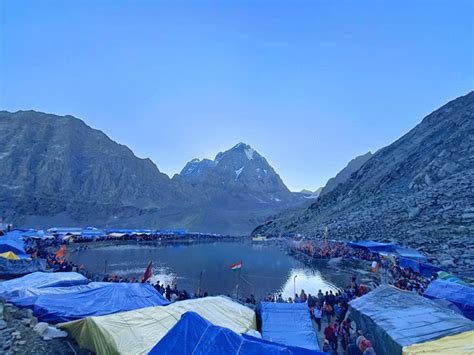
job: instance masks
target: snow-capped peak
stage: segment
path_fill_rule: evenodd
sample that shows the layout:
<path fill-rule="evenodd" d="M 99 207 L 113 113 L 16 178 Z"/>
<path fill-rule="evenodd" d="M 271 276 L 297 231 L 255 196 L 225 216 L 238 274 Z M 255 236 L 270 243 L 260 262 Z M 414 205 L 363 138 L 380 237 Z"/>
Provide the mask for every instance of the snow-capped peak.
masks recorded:
<path fill-rule="evenodd" d="M 245 153 L 248 159 L 248 160 L 252 160 L 253 159 L 253 155 L 255 151 L 253 148 L 249 147 L 245 149 Z"/>

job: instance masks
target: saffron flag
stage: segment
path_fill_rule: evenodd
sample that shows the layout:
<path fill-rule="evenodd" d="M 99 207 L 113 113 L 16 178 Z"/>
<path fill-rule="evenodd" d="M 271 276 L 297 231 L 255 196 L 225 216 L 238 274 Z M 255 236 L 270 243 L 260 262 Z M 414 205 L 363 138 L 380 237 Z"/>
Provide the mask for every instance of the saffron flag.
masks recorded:
<path fill-rule="evenodd" d="M 65 245 L 62 245 L 58 251 L 56 253 L 56 258 L 58 258 L 59 259 L 64 257 L 64 254 L 66 249 Z"/>
<path fill-rule="evenodd" d="M 152 263 L 150 260 L 150 263 L 148 265 L 142 278 L 142 282 L 145 282 L 149 280 L 147 279 L 150 279 L 152 275 Z"/>
<path fill-rule="evenodd" d="M 242 263 L 241 261 L 231 265 L 230 268 L 233 271 L 240 271 L 242 267 Z"/>

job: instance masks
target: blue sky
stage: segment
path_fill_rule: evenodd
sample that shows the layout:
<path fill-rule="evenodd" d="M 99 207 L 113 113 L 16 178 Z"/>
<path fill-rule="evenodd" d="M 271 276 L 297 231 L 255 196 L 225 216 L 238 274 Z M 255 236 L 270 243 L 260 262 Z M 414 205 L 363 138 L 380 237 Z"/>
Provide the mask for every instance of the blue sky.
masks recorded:
<path fill-rule="evenodd" d="M 192 158 L 212 157 L 241 141 L 251 145 L 267 158 L 291 189 L 316 188 L 323 185 L 355 156 L 378 149 L 392 142 L 417 124 L 424 116 L 443 104 L 472 90 L 474 85 L 473 26 L 474 10 L 472 1 L 411 0 L 403 1 L 289 1 L 265 0 L 243 1 L 0 1 L 0 109 L 12 111 L 31 109 L 59 114 L 71 114 L 102 130 L 115 140 L 129 146 L 139 157 L 150 157 L 162 171 L 171 175 L 179 171 Z"/>

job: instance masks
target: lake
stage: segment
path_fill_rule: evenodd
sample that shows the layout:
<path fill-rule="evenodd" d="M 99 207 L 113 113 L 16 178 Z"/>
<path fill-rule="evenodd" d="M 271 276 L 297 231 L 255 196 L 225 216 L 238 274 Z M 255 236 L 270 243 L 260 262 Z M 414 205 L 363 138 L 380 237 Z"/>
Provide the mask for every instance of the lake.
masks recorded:
<path fill-rule="evenodd" d="M 126 277 L 141 277 L 150 261 L 153 261 L 153 283 L 158 280 L 167 284 L 176 283 L 178 288 L 194 293 L 201 284 L 201 290 L 211 295 L 223 294 L 238 295 L 245 298 L 252 294 L 261 299 L 270 293 L 282 293 L 284 298 L 293 297 L 295 286 L 298 293 L 303 289 L 306 293 L 317 294 L 318 290 L 336 290 L 349 284 L 351 275 L 328 268 L 325 260 L 316 261 L 308 265 L 296 259 L 277 246 L 244 242 L 196 242 L 183 244 L 173 243 L 134 243 L 114 245 L 109 244 L 97 246 L 91 244 L 88 249 L 71 252 L 68 259 L 79 265 L 84 264 L 87 270 L 103 275 L 105 270 L 110 274 L 116 274 Z M 230 264 L 242 261 L 242 268 L 240 272 L 230 270 Z"/>

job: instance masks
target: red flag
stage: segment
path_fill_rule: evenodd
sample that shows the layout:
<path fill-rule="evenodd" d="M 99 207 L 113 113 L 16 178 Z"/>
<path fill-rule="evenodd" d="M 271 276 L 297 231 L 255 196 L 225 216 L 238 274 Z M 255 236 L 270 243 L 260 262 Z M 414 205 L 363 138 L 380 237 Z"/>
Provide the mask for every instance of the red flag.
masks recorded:
<path fill-rule="evenodd" d="M 152 274 L 152 262 L 149 263 L 142 278 L 142 282 L 146 282 L 147 280 L 151 278 Z"/>

